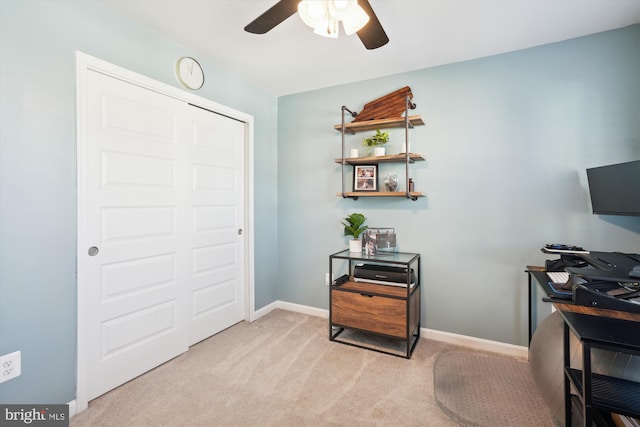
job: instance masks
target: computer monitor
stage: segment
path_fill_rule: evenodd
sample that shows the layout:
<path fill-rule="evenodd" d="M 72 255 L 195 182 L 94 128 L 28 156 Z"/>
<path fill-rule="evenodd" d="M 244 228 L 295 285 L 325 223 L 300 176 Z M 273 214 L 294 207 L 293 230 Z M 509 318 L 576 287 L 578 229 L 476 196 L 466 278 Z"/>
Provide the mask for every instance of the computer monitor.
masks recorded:
<path fill-rule="evenodd" d="M 619 215 L 636 215 L 640 216 L 640 160 L 617 164 L 586 169 L 593 214 Z"/>

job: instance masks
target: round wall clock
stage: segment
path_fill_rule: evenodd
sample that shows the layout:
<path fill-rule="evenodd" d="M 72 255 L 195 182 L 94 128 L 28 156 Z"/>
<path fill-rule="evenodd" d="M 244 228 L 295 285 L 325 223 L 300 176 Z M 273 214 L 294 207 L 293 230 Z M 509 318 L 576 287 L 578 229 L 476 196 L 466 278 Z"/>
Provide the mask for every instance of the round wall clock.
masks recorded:
<path fill-rule="evenodd" d="M 177 60 L 175 70 L 178 81 L 185 87 L 192 90 L 200 89 L 204 83 L 204 74 L 201 66 L 196 60 L 190 57 L 182 57 Z"/>

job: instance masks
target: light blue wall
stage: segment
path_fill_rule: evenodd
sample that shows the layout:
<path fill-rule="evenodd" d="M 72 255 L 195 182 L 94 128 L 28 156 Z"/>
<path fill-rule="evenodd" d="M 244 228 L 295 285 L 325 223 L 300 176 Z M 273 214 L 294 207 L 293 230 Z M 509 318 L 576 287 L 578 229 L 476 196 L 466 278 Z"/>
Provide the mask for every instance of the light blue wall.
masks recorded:
<path fill-rule="evenodd" d="M 352 211 L 365 212 L 371 225 L 397 227 L 401 250 L 422 252 L 425 284 L 423 327 L 519 344 L 526 343 L 526 283 L 524 265 L 544 262 L 539 249 L 546 242 L 569 242 L 600 250 L 640 251 L 640 218 L 595 216 L 590 214 L 584 168 L 640 158 L 640 80 L 640 26 L 499 56 L 285 97 L 278 100 L 217 67 L 205 58 L 155 34 L 92 1 L 21 1 L 0 1 L 0 354 L 22 350 L 23 376 L 0 385 L 0 402 L 66 403 L 75 397 L 76 333 L 75 49 L 178 87 L 172 74 L 176 57 L 190 55 L 200 58 L 209 80 L 198 94 L 255 116 L 255 176 L 256 308 L 278 299 L 327 309 L 328 291 L 324 283 L 329 254 L 346 246 L 338 220 Z M 339 166 L 332 162 L 339 154 L 339 134 L 331 128 L 340 121 L 339 109 L 342 103 L 359 110 L 365 102 L 406 85 L 412 86 L 418 108 L 428 125 L 412 131 L 413 151 L 423 152 L 429 159 L 413 168 L 417 188 L 429 196 L 416 202 L 381 199 L 342 200 L 334 195 L 340 185 Z M 352 136 L 354 147 L 361 140 Z"/>
<path fill-rule="evenodd" d="M 574 243 L 593 250 L 640 252 L 640 218 L 591 215 L 585 168 L 640 159 L 640 24 L 626 28 L 536 48 L 283 97 L 279 99 L 278 208 L 280 257 L 278 299 L 328 309 L 328 289 L 324 284 L 329 254 L 347 247 L 339 220 L 351 212 L 364 212 L 370 226 L 396 227 L 400 250 L 423 254 L 422 327 L 520 345 L 527 344 L 527 294 L 525 265 L 543 265 L 545 257 L 539 250 L 546 243 Z M 333 160 L 340 156 L 340 135 L 332 126 L 340 123 L 340 107 L 344 104 L 358 112 L 366 102 L 407 85 L 411 87 L 418 107 L 412 114 L 420 114 L 428 125 L 411 130 L 412 151 L 423 153 L 428 159 L 411 167 L 416 189 L 428 195 L 418 200 L 361 198 L 355 201 L 334 196 L 340 189 L 340 168 Z M 392 130 L 391 152 L 398 152 L 404 131 Z M 348 148 L 360 146 L 364 134 L 347 137 Z M 382 165 L 380 173 L 383 178 L 391 167 Z"/>
<path fill-rule="evenodd" d="M 0 403 L 67 403 L 75 398 L 76 340 L 76 265 L 75 50 L 81 51 L 174 86 L 179 86 L 173 75 L 175 59 L 185 55 L 196 56 L 201 62 L 208 79 L 198 95 L 253 115 L 255 119 L 255 199 L 255 263 L 256 309 L 275 300 L 276 252 L 272 249 L 276 239 L 277 99 L 221 69 L 200 55 L 144 29 L 94 1 L 1 1 L 0 6 L 0 179 L 0 354 L 22 350 L 22 376 L 0 385 Z"/>

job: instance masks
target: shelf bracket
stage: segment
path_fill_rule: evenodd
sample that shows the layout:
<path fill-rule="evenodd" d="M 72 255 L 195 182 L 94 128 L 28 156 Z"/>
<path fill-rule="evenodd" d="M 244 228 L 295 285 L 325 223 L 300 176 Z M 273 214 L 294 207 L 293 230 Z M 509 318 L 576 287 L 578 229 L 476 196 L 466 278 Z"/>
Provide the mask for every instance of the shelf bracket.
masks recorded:
<path fill-rule="evenodd" d="M 345 157 L 345 111 L 347 111 L 354 119 L 357 115 L 357 113 L 352 111 L 344 105 L 341 108 L 341 138 L 342 148 L 341 175 L 342 197 L 347 198 L 345 194 L 344 175 L 344 169 L 346 165 Z"/>
<path fill-rule="evenodd" d="M 410 127 L 413 127 L 409 119 L 409 109 L 416 109 L 416 104 L 411 102 L 409 95 L 405 95 L 405 115 L 404 119 L 405 125 L 405 163 L 406 197 L 416 202 L 417 197 L 410 194 L 409 179 L 410 181 L 409 173 L 410 153 L 409 130 Z"/>

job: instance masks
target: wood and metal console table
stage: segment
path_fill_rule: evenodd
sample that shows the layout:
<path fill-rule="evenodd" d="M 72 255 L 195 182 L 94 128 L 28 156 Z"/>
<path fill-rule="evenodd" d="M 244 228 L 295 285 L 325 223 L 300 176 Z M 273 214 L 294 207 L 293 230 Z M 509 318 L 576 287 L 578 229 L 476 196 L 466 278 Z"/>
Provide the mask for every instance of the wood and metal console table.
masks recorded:
<path fill-rule="evenodd" d="M 572 413 L 571 388 L 574 387 L 582 407 L 583 425 L 591 427 L 594 421 L 599 425 L 600 423 L 596 417 L 598 411 L 620 414 L 633 417 L 640 417 L 640 383 L 593 373 L 591 363 L 591 349 L 595 348 L 640 356 L 640 322 L 630 320 L 586 314 L 574 311 L 580 307 L 565 306 L 572 311 L 567 311 L 558 306 L 561 315 L 564 321 L 564 331 L 563 350 L 564 368 L 565 426 L 572 426 Z M 570 336 L 572 332 L 582 344 L 582 370 L 572 368 L 570 361 Z"/>
<path fill-rule="evenodd" d="M 381 252 L 376 255 L 367 255 L 344 250 L 330 255 L 329 277 L 341 275 L 337 280 L 332 280 L 330 291 L 329 332 L 330 340 L 354 346 L 403 357 L 409 359 L 420 337 L 420 319 L 421 313 L 420 290 L 420 254 L 397 252 Z M 393 285 L 355 281 L 353 275 L 355 266 L 363 263 L 406 268 L 407 272 L 414 271 L 415 282 L 411 283 L 412 274 L 407 274 L 407 283 Z M 375 344 L 375 340 L 346 339 L 345 336 L 354 331 L 400 344 L 401 350 L 395 351 Z"/>

